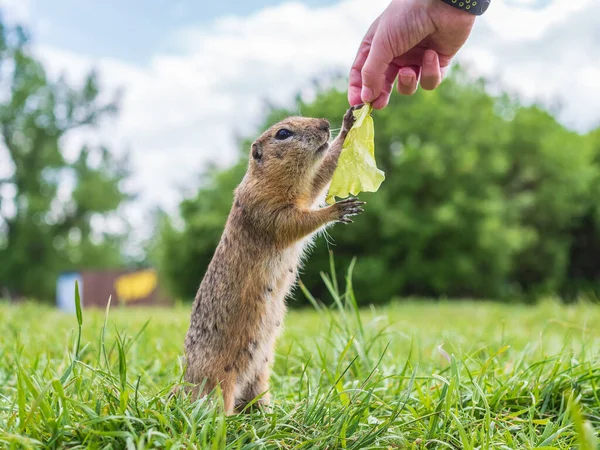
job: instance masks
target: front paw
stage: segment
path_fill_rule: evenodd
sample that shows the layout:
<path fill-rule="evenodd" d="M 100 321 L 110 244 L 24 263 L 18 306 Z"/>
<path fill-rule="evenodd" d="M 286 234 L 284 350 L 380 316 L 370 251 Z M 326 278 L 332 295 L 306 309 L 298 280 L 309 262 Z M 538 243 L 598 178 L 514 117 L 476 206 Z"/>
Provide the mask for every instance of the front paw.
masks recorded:
<path fill-rule="evenodd" d="M 333 205 L 335 212 L 335 216 L 334 221 L 346 224 L 354 222 L 349 218 L 352 216 L 356 216 L 364 211 L 362 207 L 367 202 L 360 201 L 354 197 L 350 197 L 350 198 L 337 202 Z"/>
<path fill-rule="evenodd" d="M 360 108 L 365 105 L 361 104 L 359 105 L 350 107 L 346 112 L 344 116 L 343 121 L 342 132 L 346 134 L 350 131 L 355 122 L 354 111 L 360 109 Z"/>

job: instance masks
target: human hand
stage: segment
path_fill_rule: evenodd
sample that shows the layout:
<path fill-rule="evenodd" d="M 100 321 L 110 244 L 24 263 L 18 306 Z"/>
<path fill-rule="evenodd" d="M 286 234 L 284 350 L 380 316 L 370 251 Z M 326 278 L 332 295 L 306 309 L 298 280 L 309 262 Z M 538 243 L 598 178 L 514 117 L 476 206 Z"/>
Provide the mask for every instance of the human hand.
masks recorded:
<path fill-rule="evenodd" d="M 411 95 L 416 91 L 419 80 L 422 88 L 426 90 L 433 90 L 440 84 L 443 76 L 452 59 L 468 38 L 476 16 L 437 0 L 393 0 L 388 7 L 373 23 L 363 39 L 350 72 L 348 96 L 350 105 L 354 106 L 362 102 L 372 104 L 373 108 L 380 109 L 387 105 L 394 81 L 398 78 L 398 91 L 405 95 Z"/>

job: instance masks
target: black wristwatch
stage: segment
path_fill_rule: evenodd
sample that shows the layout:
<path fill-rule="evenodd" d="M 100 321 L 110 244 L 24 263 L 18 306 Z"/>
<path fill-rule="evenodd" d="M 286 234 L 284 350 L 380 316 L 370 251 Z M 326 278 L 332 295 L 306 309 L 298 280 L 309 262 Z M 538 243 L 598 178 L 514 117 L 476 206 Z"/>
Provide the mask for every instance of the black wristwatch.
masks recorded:
<path fill-rule="evenodd" d="M 482 15 L 486 11 L 490 4 L 490 0 L 441 0 L 445 3 L 475 15 Z"/>

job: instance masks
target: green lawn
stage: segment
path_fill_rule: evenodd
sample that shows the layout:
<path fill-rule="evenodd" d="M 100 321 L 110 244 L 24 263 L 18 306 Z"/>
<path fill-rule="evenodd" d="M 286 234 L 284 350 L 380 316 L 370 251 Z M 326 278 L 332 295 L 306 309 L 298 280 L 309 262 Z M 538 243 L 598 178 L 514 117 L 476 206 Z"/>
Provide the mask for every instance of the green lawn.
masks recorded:
<path fill-rule="evenodd" d="M 588 304 L 566 307 L 549 301 L 533 307 L 470 302 L 441 303 L 409 301 L 357 313 L 342 296 L 337 308 L 289 313 L 272 378 L 273 411 L 226 417 L 202 400 L 194 404 L 184 399 L 168 399 L 167 393 L 181 378 L 180 356 L 189 316 L 189 308 L 128 310 L 112 308 L 103 334 L 104 311 L 84 310 L 79 362 L 72 364 L 78 334 L 77 317 L 36 305 L 12 306 L 0 303 L 0 448 L 159 448 L 304 449 L 446 448 L 457 449 L 578 448 L 594 450 L 598 447 L 594 429 L 600 429 L 600 307 Z"/>

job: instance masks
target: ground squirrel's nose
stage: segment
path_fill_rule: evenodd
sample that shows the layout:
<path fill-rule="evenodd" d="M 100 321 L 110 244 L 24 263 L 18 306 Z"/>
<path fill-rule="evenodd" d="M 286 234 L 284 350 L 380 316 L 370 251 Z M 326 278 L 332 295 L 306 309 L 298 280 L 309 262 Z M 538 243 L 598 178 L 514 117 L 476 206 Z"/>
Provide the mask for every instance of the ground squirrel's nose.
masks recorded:
<path fill-rule="evenodd" d="M 330 125 L 329 121 L 325 119 L 321 119 L 320 122 L 318 129 L 325 131 L 329 131 Z"/>

